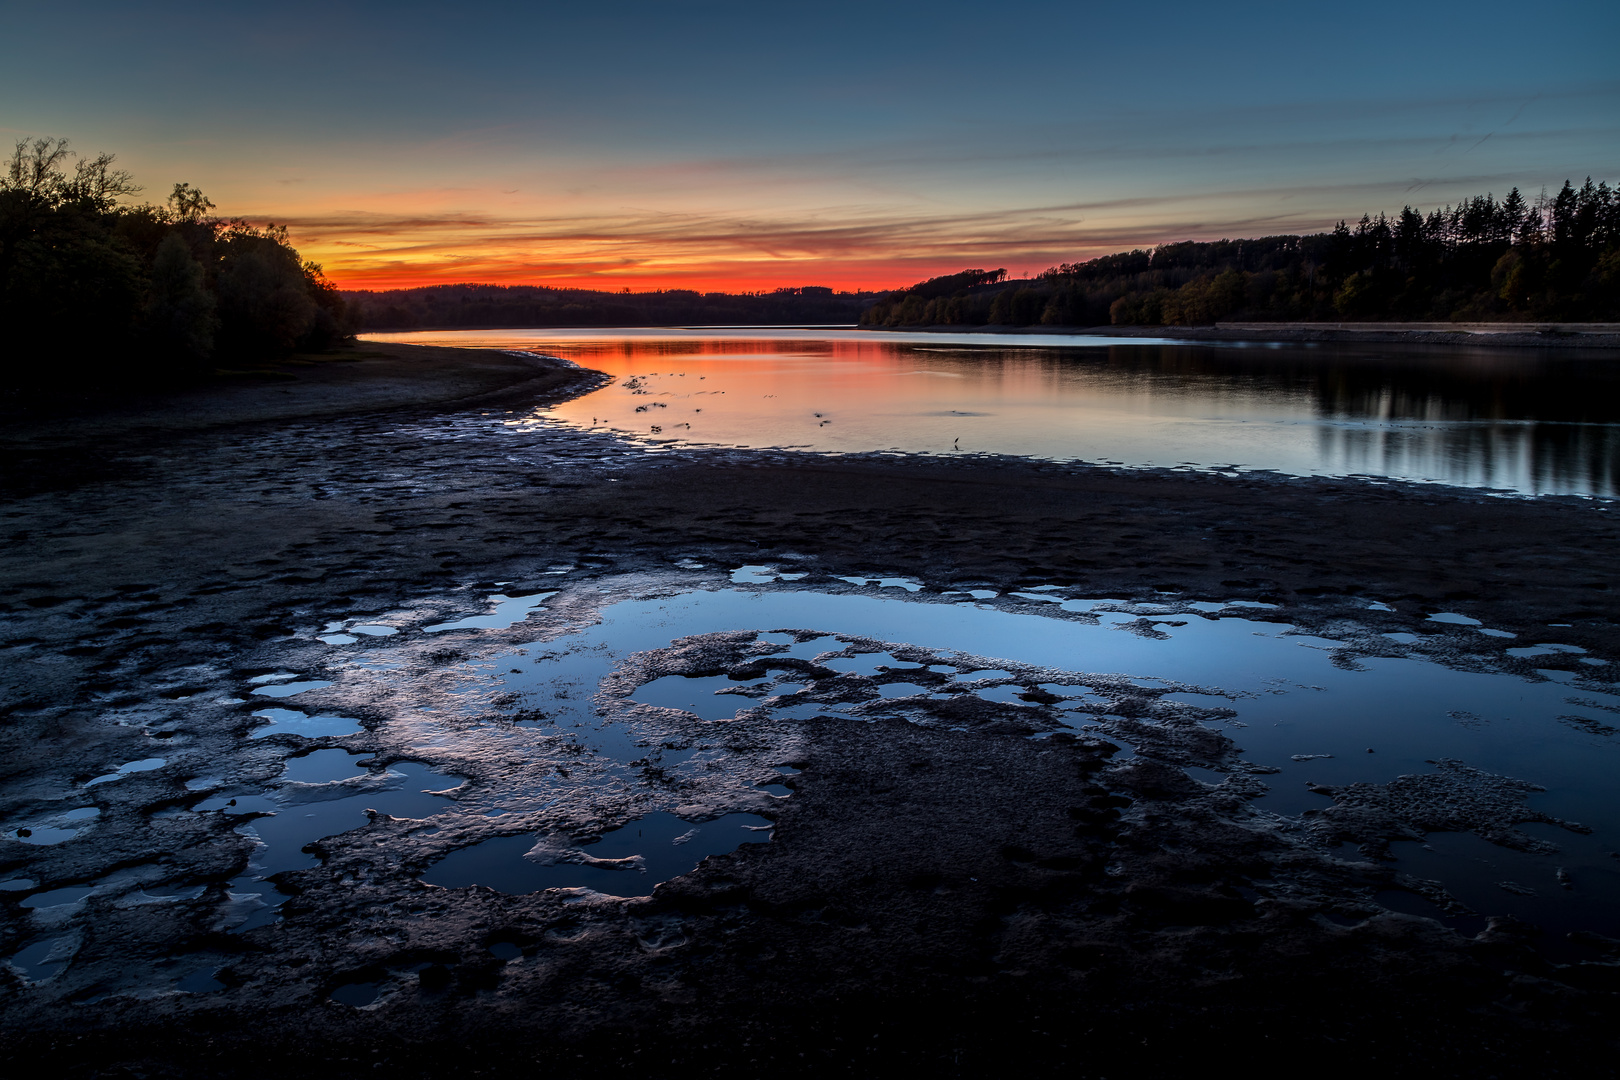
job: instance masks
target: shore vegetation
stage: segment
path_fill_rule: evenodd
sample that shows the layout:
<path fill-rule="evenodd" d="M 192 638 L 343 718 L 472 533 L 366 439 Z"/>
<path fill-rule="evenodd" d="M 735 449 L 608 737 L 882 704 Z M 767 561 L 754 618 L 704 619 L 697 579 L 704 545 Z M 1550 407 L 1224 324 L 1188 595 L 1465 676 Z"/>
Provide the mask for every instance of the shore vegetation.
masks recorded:
<path fill-rule="evenodd" d="M 776 289 L 768 292 L 732 293 L 671 289 L 637 293 L 526 285 L 449 284 L 406 289 L 346 291 L 345 298 L 353 306 L 358 326 L 370 330 L 536 327 L 641 327 L 656 326 L 853 324 L 882 294 L 874 292 L 836 292 L 830 287 L 808 286 Z"/>
<path fill-rule="evenodd" d="M 1425 214 L 1407 205 L 1396 215 L 1364 216 L 1353 226 L 1343 220 L 1330 232 L 1207 242 L 1170 243 L 1058 266 L 1033 279 L 1006 281 L 1003 274 L 974 270 L 936 278 L 887 295 L 862 313 L 860 324 L 871 327 L 956 325 L 979 326 L 1207 325 L 1226 318 L 1266 321 L 1603 321 L 1620 319 L 1620 191 L 1588 178 L 1580 187 L 1568 182 L 1554 195 L 1527 199 L 1516 187 L 1500 200 L 1488 193 Z"/>
<path fill-rule="evenodd" d="M 104 385 L 190 378 L 219 364 L 273 360 L 303 349 L 322 349 L 352 333 L 348 305 L 315 263 L 301 260 L 282 225 L 257 227 L 241 219 L 213 216 L 214 204 L 197 187 L 177 182 L 163 204 L 132 201 L 142 190 L 127 171 L 115 168 L 113 155 L 78 156 L 63 138 L 20 140 L 0 170 L 0 321 L 7 329 L 0 358 L 0 378 L 11 386 L 90 380 Z"/>

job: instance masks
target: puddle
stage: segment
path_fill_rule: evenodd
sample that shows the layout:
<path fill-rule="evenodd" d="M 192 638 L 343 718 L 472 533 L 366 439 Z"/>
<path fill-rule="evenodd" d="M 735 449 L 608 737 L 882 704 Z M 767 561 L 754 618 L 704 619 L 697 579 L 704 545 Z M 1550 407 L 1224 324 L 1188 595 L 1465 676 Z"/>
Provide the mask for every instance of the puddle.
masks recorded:
<path fill-rule="evenodd" d="M 129 762 L 117 768 L 114 772 L 96 777 L 85 782 L 84 786 L 88 787 L 121 779 L 132 774 L 160 769 L 167 763 L 167 759 L 153 757 Z"/>
<path fill-rule="evenodd" d="M 516 597 L 496 593 L 486 598 L 488 602 L 495 605 L 495 610 L 488 615 L 472 616 L 450 622 L 436 624 L 425 627 L 425 632 L 434 633 L 455 630 L 478 629 L 504 629 L 526 620 L 543 602 L 557 594 L 553 591 Z"/>
<path fill-rule="evenodd" d="M 1004 703 L 1025 705 L 1031 703 L 1024 700 L 1022 696 L 1028 692 L 1026 687 L 1014 683 L 980 689 L 974 692 L 985 700 Z"/>
<path fill-rule="evenodd" d="M 840 651 L 845 647 L 844 643 L 829 635 L 815 635 L 802 641 L 797 640 L 794 635 L 784 633 L 760 634 L 757 639 L 762 642 L 787 646 L 786 650 L 775 654 L 799 659 L 814 660 L 823 653 Z"/>
<path fill-rule="evenodd" d="M 551 888 L 585 888 L 611 896 L 650 896 L 656 884 L 692 871 L 704 857 L 729 853 L 743 844 L 768 842 L 772 822 L 756 815 L 735 812 L 710 822 L 693 823 L 662 811 L 634 820 L 575 850 L 581 856 L 597 861 L 628 860 L 618 869 L 569 861 L 545 865 L 525 857 L 537 844 L 532 834 L 497 838 L 454 852 L 430 868 L 421 879 L 429 884 L 453 889 L 480 884 L 504 893 L 525 894 Z"/>
<path fill-rule="evenodd" d="M 758 702 L 752 698 L 721 692 L 727 689 L 749 685 L 760 680 L 738 681 L 724 675 L 696 678 L 674 675 L 661 678 L 637 688 L 633 696 L 634 700 L 646 704 L 683 710 L 694 714 L 705 720 L 716 721 L 732 719 L 739 710 L 754 706 Z"/>
<path fill-rule="evenodd" d="M 282 779 L 303 784 L 322 784 L 364 777 L 368 771 L 355 763 L 362 758 L 343 749 L 326 749 L 287 759 Z"/>
<path fill-rule="evenodd" d="M 1533 646 L 1508 649 L 1507 655 L 1523 658 L 1530 658 L 1540 656 L 1563 654 L 1584 654 L 1586 650 L 1576 646 L 1551 643 L 1540 643 Z"/>
<path fill-rule="evenodd" d="M 1495 845 L 1472 833 L 1430 833 L 1422 843 L 1404 842 L 1391 845 L 1396 870 L 1419 878 L 1442 881 L 1447 891 L 1473 910 L 1489 914 L 1507 914 L 1537 925 L 1559 960 L 1579 959 L 1562 942 L 1568 932 L 1585 929 L 1612 937 L 1620 936 L 1620 914 L 1612 900 L 1620 891 L 1620 861 L 1606 854 L 1604 841 L 1528 823 L 1519 828 L 1560 848 L 1556 853 L 1538 854 Z"/>
<path fill-rule="evenodd" d="M 309 844 L 368 824 L 368 809 L 395 818 L 425 818 L 454 807 L 454 802 L 439 792 L 456 787 L 462 778 L 413 762 L 397 763 L 380 772 L 358 765 L 359 758 L 341 749 L 326 749 L 289 760 L 277 786 L 258 794 L 212 796 L 191 807 L 195 812 L 218 812 L 234 817 L 251 817 L 235 830 L 261 843 L 249 860 L 248 874 L 232 881 L 228 890 L 232 900 L 248 909 L 233 920 L 231 928 L 238 933 L 276 920 L 275 909 L 289 897 L 264 880 L 274 874 L 317 865 L 316 856 L 303 850 Z"/>
<path fill-rule="evenodd" d="M 29 982 L 42 982 L 61 972 L 70 960 L 76 944 L 76 939 L 70 936 L 43 939 L 32 943 L 11 957 L 8 962 Z"/>
<path fill-rule="evenodd" d="M 297 681 L 263 685 L 251 691 L 255 695 L 276 698 L 285 698 L 316 689 L 324 688 L 332 685 L 331 681 Z"/>
<path fill-rule="evenodd" d="M 268 723 L 252 732 L 249 737 L 253 739 L 260 739 L 271 735 L 292 734 L 311 739 L 326 737 L 339 737 L 357 733 L 364 729 L 356 719 L 327 715 L 309 715 L 293 710 L 277 708 L 254 711 L 253 717 L 269 721 Z"/>
<path fill-rule="evenodd" d="M 52 846 L 74 838 L 91 826 L 101 812 L 98 807 L 84 807 L 44 819 L 37 823 L 20 827 L 9 831 L 4 835 L 27 844 L 39 846 Z"/>
<path fill-rule="evenodd" d="M 887 652 L 859 653 L 852 657 L 833 657 L 821 662 L 822 666 L 835 671 L 865 674 L 875 673 L 879 667 L 903 667 L 916 665 L 909 665 Z"/>
<path fill-rule="evenodd" d="M 48 908 L 62 906 L 76 906 L 98 891 L 97 887 L 73 886 L 35 893 L 22 900 L 20 906 L 29 909 Z"/>
<path fill-rule="evenodd" d="M 331 992 L 330 997 L 341 1004 L 357 1008 L 362 1008 L 375 1002 L 380 994 L 380 984 L 372 982 L 355 982 L 340 985 Z"/>
<path fill-rule="evenodd" d="M 882 698 L 897 698 L 929 694 L 933 688 L 910 683 L 899 682 L 880 684 L 877 688 Z"/>
<path fill-rule="evenodd" d="M 318 637 L 322 642 L 332 645 L 356 644 L 360 637 L 389 637 L 399 633 L 397 628 L 381 624 L 364 623 L 350 624 L 339 621 L 327 625 Z"/>

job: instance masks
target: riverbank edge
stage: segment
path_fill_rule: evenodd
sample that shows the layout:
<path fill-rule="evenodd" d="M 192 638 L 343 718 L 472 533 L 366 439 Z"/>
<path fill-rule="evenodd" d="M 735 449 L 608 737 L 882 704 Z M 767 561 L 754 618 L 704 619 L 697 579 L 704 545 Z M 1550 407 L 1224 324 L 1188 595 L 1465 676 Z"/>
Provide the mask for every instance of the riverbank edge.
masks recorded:
<path fill-rule="evenodd" d="M 193 431 L 242 423 L 307 420 L 398 409 L 462 409 L 510 401 L 539 402 L 574 396 L 599 386 L 608 376 L 556 357 L 533 352 L 360 341 L 354 347 L 292 357 L 237 369 L 219 369 L 193 381 L 157 386 L 102 386 L 14 389 L 0 394 L 0 445 L 61 430 L 65 422 L 95 421 L 97 438 L 134 430 Z"/>
<path fill-rule="evenodd" d="M 1508 324 L 1464 324 L 1492 329 L 1436 329 L 1437 324 L 1414 324 L 1413 328 L 1393 329 L 1382 323 L 1376 328 L 1351 328 L 1346 324 L 1281 323 L 1275 324 L 1234 324 L 1194 327 L 1166 326 L 1101 326 L 1097 327 L 1035 326 L 1019 327 L 997 326 L 968 327 L 952 326 L 860 327 L 873 332 L 975 334 L 1006 336 L 1057 336 L 1079 338 L 1132 338 L 1220 344 L 1317 343 L 1464 346 L 1471 348 L 1603 349 L 1620 350 L 1620 324 L 1570 324 L 1585 327 L 1613 327 L 1608 329 L 1514 331 L 1494 329 Z"/>

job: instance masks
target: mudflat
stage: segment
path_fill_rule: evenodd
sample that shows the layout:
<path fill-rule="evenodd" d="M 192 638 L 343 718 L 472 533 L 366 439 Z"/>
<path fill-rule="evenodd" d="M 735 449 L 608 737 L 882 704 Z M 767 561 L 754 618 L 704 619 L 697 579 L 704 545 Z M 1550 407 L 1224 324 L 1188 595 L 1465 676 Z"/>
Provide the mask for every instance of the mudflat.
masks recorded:
<path fill-rule="evenodd" d="M 1341 798 L 1325 829 L 1287 826 L 1254 809 L 1236 745 L 1144 701 L 1120 716 L 1161 748 L 1125 758 L 1103 737 L 1034 738 L 1010 708 L 956 706 L 949 723 L 748 715 L 711 738 L 738 759 L 783 767 L 791 797 L 751 805 L 775 831 L 636 897 L 425 886 L 435 835 L 385 811 L 314 847 L 314 865 L 278 875 L 280 917 L 244 929 L 224 918 L 253 845 L 230 814 L 192 811 L 202 795 L 273 773 L 309 747 L 436 766 L 432 746 L 393 745 L 376 734 L 384 706 L 352 695 L 328 701 L 367 722 L 354 736 L 249 739 L 244 686 L 330 663 L 318 630 L 393 610 L 428 625 L 482 592 L 658 592 L 677 571 L 720 585 L 737 565 L 792 565 L 796 584 L 841 588 L 845 576 L 906 577 L 927 596 L 969 587 L 1001 592 L 1055 581 L 1124 601 L 1213 598 L 1271 603 L 1300 628 L 1335 626 L 1352 609 L 1385 632 L 1420 631 L 1424 612 L 1457 610 L 1527 636 L 1552 622 L 1591 659 L 1620 659 L 1620 620 L 1609 571 L 1620 534 L 1607 503 L 1390 483 L 1125 470 L 1013 460 L 643 449 L 602 434 L 518 424 L 534 404 L 599 384 L 596 374 L 531 356 L 370 345 L 360 361 L 300 364 L 163 399 L 14 410 L 0 443 L 5 498 L 0 600 L 4 600 L 2 878 L 0 953 L 55 948 L 60 971 L 0 966 L 0 1048 L 14 1072 L 46 1060 L 63 1075 L 240 1076 L 315 1061 L 326 1075 L 524 1074 L 593 1075 L 1066 1072 L 1207 1067 L 1213 1056 L 1328 1069 L 1613 1071 L 1620 943 L 1587 935 L 1578 955 L 1549 955 L 1536 928 L 1502 917 L 1471 933 L 1370 902 L 1398 883 L 1378 855 L 1404 825 Z M 765 660 L 750 642 L 716 637 L 646 660 L 646 675 L 748 674 Z M 98 810 L 95 827 L 51 847 L 15 835 L 17 824 L 67 805 Z M 1453 769 L 1441 798 L 1489 810 L 1495 779 Z M 425 672 L 468 661 L 467 650 L 424 637 L 400 662 Z M 508 769 L 543 765 L 559 785 L 580 769 L 562 743 Z M 208 957 L 209 984 L 155 977 L 183 957 Z M 1232 769 L 1218 786 L 1189 779 L 1186 761 Z M 163 763 L 93 787 L 112 762 Z M 25 905 L 18 898 L 77 887 L 87 895 Z M 806 680 L 832 677 L 825 658 L 802 664 Z M 579 817 L 575 836 L 612 825 Z"/>

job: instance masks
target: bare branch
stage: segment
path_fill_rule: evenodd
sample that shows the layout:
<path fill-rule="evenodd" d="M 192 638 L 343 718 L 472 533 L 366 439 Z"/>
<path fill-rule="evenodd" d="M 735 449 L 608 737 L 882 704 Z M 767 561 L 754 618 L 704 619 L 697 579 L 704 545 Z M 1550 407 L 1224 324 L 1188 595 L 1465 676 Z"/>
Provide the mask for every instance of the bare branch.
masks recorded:
<path fill-rule="evenodd" d="M 71 186 L 73 195 L 93 201 L 102 206 L 110 206 L 120 197 L 136 194 L 142 189 L 134 183 L 132 175 L 126 171 L 110 168 L 115 158 L 110 154 L 102 153 L 93 159 L 79 160 Z"/>
<path fill-rule="evenodd" d="M 33 140 L 19 140 L 0 180 L 0 189 L 25 191 L 34 195 L 44 195 L 61 188 L 66 182 L 63 166 L 68 157 L 74 156 L 67 139 L 46 137 Z"/>

